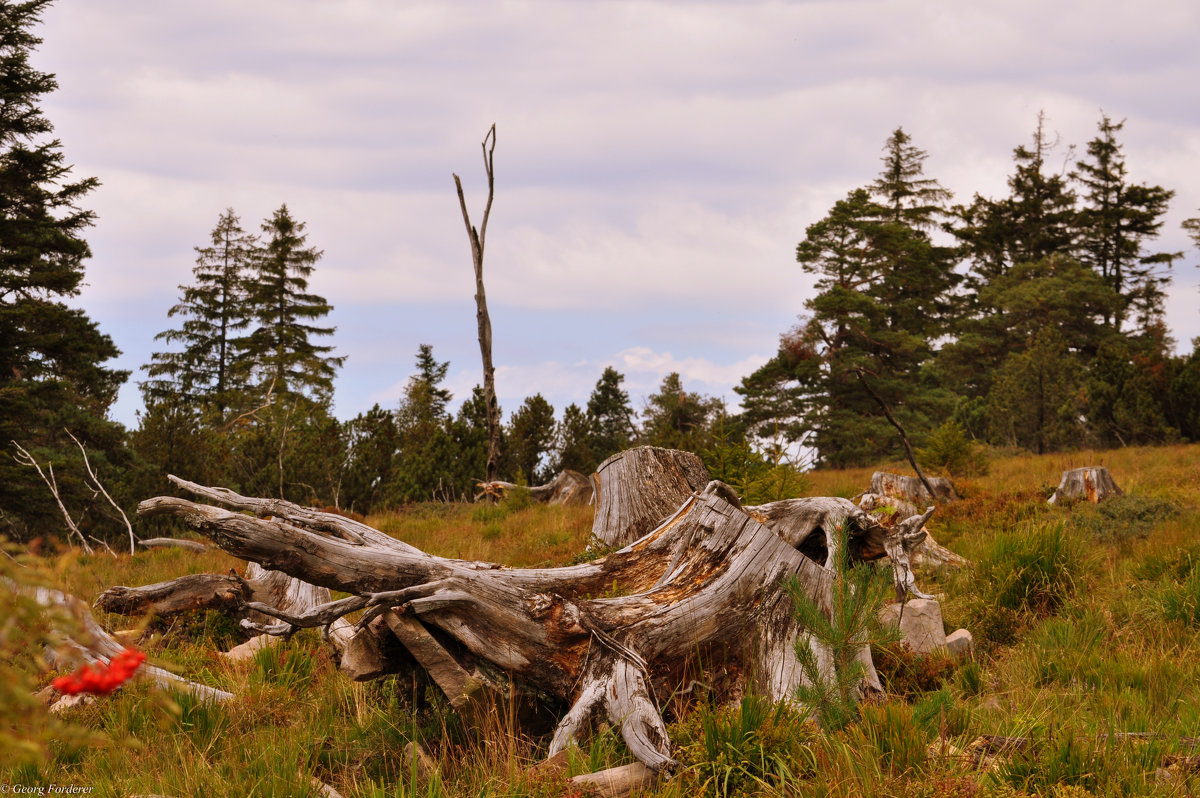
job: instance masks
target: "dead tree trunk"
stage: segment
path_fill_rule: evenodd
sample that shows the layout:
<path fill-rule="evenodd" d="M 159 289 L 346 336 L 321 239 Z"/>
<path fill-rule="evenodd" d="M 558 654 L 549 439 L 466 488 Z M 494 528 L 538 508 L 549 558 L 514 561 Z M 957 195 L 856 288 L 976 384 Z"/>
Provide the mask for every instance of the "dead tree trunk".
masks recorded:
<path fill-rule="evenodd" d="M 596 509 L 592 533 L 594 538 L 609 546 L 626 546 L 646 534 L 677 509 L 688 496 L 704 487 L 710 481 L 707 469 L 694 453 L 644 446 L 627 450 L 611 456 L 598 466 L 595 485 Z"/>
<path fill-rule="evenodd" d="M 771 698 L 790 698 L 803 678 L 795 650 L 798 639 L 832 669 L 829 652 L 798 625 L 784 582 L 791 577 L 825 612 L 830 612 L 832 572 L 803 553 L 807 536 L 798 528 L 784 536 L 757 519 L 786 519 L 784 508 L 763 509 L 756 517 L 741 509 L 729 488 L 717 482 L 688 495 L 666 520 L 627 547 L 593 562 L 561 568 L 521 569 L 431 556 L 352 521 L 274 501 L 253 499 L 176 480 L 181 486 L 234 507 L 235 511 L 164 496 L 141 503 L 138 514 L 177 516 L 231 554 L 318 586 L 349 592 L 350 596 L 295 615 L 257 603 L 248 605 L 293 627 L 326 627 L 353 611 L 366 610 L 356 627 L 366 629 L 383 618 L 419 662 L 442 670 L 451 692 L 463 674 L 490 667 L 566 701 L 570 707 L 554 733 L 550 753 L 556 753 L 604 717 L 618 728 L 635 758 L 655 770 L 671 765 L 670 744 L 658 706 L 679 686 L 697 655 L 711 670 L 714 690 L 734 689 L 750 678 Z M 890 556 L 897 566 L 898 581 L 912 585 L 905 554 L 918 530 L 911 523 L 889 533 L 848 502 L 834 508 L 855 520 L 849 531 L 851 551 L 866 559 Z M 813 529 L 831 529 L 836 521 L 815 512 Z M 251 508 L 259 518 L 237 511 Z"/>
<path fill-rule="evenodd" d="M 470 243 L 476 284 L 476 294 L 478 338 L 482 356 L 484 397 L 487 415 L 488 449 L 486 464 L 486 482 L 493 482 L 497 477 L 499 461 L 499 412 L 495 393 L 494 370 L 492 359 L 492 329 L 487 307 L 483 278 L 483 263 L 487 226 L 494 196 L 493 156 L 496 140 L 496 127 L 493 123 L 482 143 L 483 155 L 488 188 L 488 195 L 480 226 L 478 230 L 471 224 L 461 182 L 457 174 L 453 175 L 462 214 Z"/>
<path fill-rule="evenodd" d="M 1106 467 L 1083 467 L 1064 471 L 1058 488 L 1048 501 L 1052 504 L 1063 500 L 1076 499 L 1096 503 L 1114 495 L 1122 495 L 1122 491 L 1115 483 Z"/>

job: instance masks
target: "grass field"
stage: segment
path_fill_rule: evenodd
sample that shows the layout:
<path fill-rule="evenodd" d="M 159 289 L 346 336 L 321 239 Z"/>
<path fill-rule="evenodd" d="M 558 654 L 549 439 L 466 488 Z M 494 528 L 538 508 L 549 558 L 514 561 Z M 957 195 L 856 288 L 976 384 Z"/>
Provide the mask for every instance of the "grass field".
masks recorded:
<path fill-rule="evenodd" d="M 1199 791 L 1200 685 L 1200 445 L 994 458 L 987 476 L 957 482 L 963 501 L 939 508 L 929 526 L 937 540 L 974 562 L 969 574 L 919 574 L 923 588 L 942 594 L 947 628 L 968 627 L 975 635 L 978 649 L 970 660 L 915 659 L 900 652 L 879 652 L 876 658 L 892 697 L 886 704 L 863 707 L 858 720 L 837 733 L 822 733 L 790 706 L 774 706 L 750 696 L 737 707 L 702 706 L 670 723 L 681 771 L 656 791 L 661 796 L 719 795 L 918 796 L 1033 795 L 1187 795 Z M 231 665 L 215 653 L 239 640 L 236 626 L 214 612 L 148 622 L 116 616 L 99 617 L 108 629 L 138 628 L 152 662 L 237 694 L 226 705 L 209 705 L 137 684 L 67 714 L 60 725 L 48 728 L 39 708 L 3 708 L 7 728 L 45 746 L 42 759 L 18 764 L 23 752 L 0 753 L 0 785 L 76 785 L 100 796 L 318 795 L 314 777 L 346 796 L 553 796 L 567 792 L 564 775 L 531 773 L 527 768 L 543 756 L 546 740 L 523 737 L 512 720 L 498 716 L 484 735 L 468 733 L 435 694 L 414 694 L 411 683 L 395 678 L 357 685 L 340 676 L 320 639 L 306 632 L 242 665 Z M 589 540 L 591 509 L 423 504 L 369 519 L 374 526 L 434 554 L 530 566 L 566 563 L 581 555 Z M 50 582 L 89 601 L 110 584 L 135 585 L 242 565 L 223 553 L 158 550 L 132 557 L 65 553 L 52 558 L 17 557 Z M 1101 505 L 1049 506 L 1044 502 L 1065 468 L 1105 464 L 1126 494 Z M 620 739 L 605 731 L 573 757 L 568 775 L 628 761 Z M 807 494 L 853 496 L 867 487 L 872 469 L 811 472 Z M 983 734 L 1023 738 L 1023 752 L 977 761 L 967 751 Z M 421 770 L 404 753 L 410 740 L 419 742 L 436 762 L 432 773 Z M 0 639 L 14 640 L 11 621 Z"/>

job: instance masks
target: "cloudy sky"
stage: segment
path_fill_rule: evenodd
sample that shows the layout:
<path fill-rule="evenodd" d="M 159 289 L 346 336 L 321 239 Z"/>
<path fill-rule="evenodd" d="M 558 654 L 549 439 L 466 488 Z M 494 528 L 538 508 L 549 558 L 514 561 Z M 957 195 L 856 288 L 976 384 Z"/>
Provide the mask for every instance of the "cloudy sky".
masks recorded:
<path fill-rule="evenodd" d="M 480 142 L 491 123 L 497 124 L 496 187 L 485 264 L 501 405 L 512 412 L 525 396 L 539 391 L 558 408 L 585 400 L 606 364 L 618 368 L 638 406 L 670 370 L 682 373 L 685 387 L 734 401 L 732 386 L 769 357 L 812 289 L 794 261 L 794 245 L 838 197 L 874 179 L 886 136 L 900 125 L 930 154 L 925 169 L 963 200 L 1003 192 L 1014 147 L 1028 141 L 1040 108 L 1064 144 L 1085 145 L 1102 111 L 1128 120 L 1122 138 L 1132 179 L 1177 190 L 1159 246 L 1165 250 L 1189 249 L 1178 224 L 1200 209 L 1200 7 L 1194 0 L 1078 0 L 731 2 L 485 2 L 374 0 L 167 0 L 59 0 L 46 15 L 36 66 L 57 74 L 61 89 L 43 103 L 77 175 L 99 177 L 87 288 L 79 300 L 124 352 L 119 365 L 135 370 L 147 362 L 192 264 L 222 210 L 232 206 L 251 229 L 285 201 L 324 254 L 310 285 L 334 304 L 335 345 L 348 359 L 337 382 L 336 413 L 347 418 L 377 402 L 394 407 L 420 342 L 451 363 L 449 386 L 460 399 L 480 378 L 470 254 L 450 174 L 462 176 L 476 218 L 485 200 Z M 1200 333 L 1200 254 L 1191 249 L 1176 267 L 1167 320 L 1181 347 Z M 140 401 L 132 379 L 114 413 L 132 424 Z"/>

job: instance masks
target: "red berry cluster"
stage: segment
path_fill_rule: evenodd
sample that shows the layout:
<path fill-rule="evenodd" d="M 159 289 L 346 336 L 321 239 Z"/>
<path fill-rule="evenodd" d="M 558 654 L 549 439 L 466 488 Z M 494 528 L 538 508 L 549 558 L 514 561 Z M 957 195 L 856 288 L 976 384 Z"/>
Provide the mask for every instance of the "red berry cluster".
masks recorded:
<path fill-rule="evenodd" d="M 75 694 L 83 692 L 97 694 L 109 694 L 131 677 L 147 656 L 143 652 L 132 649 L 125 649 L 112 658 L 107 665 L 96 665 L 84 664 L 72 674 L 56 678 L 51 682 L 55 688 L 66 694 Z"/>

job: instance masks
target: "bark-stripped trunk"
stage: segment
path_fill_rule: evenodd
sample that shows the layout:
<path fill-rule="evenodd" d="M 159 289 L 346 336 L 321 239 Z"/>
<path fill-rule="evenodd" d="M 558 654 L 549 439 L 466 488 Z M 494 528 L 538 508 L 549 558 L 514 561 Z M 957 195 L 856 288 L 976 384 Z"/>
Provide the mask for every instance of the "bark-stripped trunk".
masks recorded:
<path fill-rule="evenodd" d="M 781 503 L 743 511 L 729 487 L 715 482 L 689 495 L 654 529 L 625 548 L 593 562 L 561 568 L 529 569 L 434 557 L 345 518 L 173 480 L 182 487 L 233 507 L 235 511 L 166 496 L 142 502 L 138 514 L 178 516 L 229 553 L 321 587 L 349 592 L 352 596 L 295 615 L 257 602 L 248 606 L 293 626 L 328 626 L 352 611 L 364 610 L 354 639 L 372 629 L 381 640 L 386 627 L 455 701 L 469 691 L 469 679 L 491 667 L 570 704 L 552 739 L 551 756 L 604 718 L 617 727 L 634 756 L 655 771 L 671 765 L 670 742 L 658 707 L 679 687 L 697 657 L 708 668 L 714 690 L 736 691 L 750 678 L 772 699 L 790 698 L 803 679 L 794 648 L 798 639 L 828 664 L 829 652 L 798 625 L 784 582 L 793 577 L 817 605 L 829 612 L 832 572 L 804 553 L 813 534 L 826 538 L 837 523 L 847 523 L 852 555 L 858 559 L 893 558 L 899 586 L 912 588 L 907 557 L 928 514 L 888 531 L 846 500 L 820 500 L 832 504 L 805 507 L 813 523 L 785 524 L 793 514 Z"/>
<path fill-rule="evenodd" d="M 705 487 L 709 481 L 708 471 L 698 456 L 684 451 L 645 446 L 617 453 L 604 461 L 597 468 L 595 489 L 596 509 L 592 533 L 594 538 L 609 546 L 626 546 L 646 534 L 677 509 L 681 503 L 694 492 Z"/>
<path fill-rule="evenodd" d="M 483 388 L 487 416 L 488 446 L 485 481 L 491 482 L 497 479 L 499 460 L 499 411 L 495 392 L 494 371 L 492 359 L 492 329 L 487 307 L 483 276 L 483 263 L 487 227 L 494 196 L 493 156 L 496 140 L 496 127 L 493 123 L 482 143 L 483 154 L 488 187 L 488 198 L 478 231 L 471 223 L 461 182 L 457 174 L 453 175 L 462 214 L 471 247 L 476 286 L 476 294 L 478 339 L 481 351 L 483 370 Z"/>

